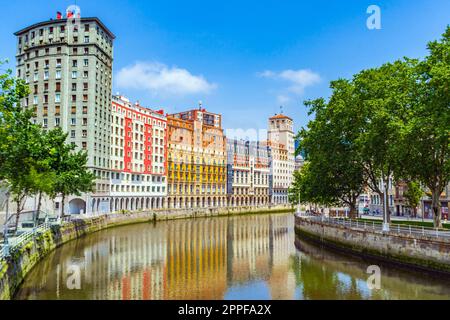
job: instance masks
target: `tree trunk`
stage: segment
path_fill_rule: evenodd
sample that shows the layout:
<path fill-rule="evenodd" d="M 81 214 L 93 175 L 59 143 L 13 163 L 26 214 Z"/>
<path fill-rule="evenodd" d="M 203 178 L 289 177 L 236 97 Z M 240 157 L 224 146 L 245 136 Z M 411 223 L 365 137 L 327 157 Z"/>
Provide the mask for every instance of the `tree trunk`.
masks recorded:
<path fill-rule="evenodd" d="M 357 199 L 355 198 L 351 200 L 350 201 L 349 205 L 350 209 L 349 215 L 351 219 L 354 219 L 358 218 L 357 203 Z"/>
<path fill-rule="evenodd" d="M 435 189 L 432 192 L 432 209 L 433 213 L 434 227 L 437 228 L 442 228 L 441 213 L 441 207 L 440 196 L 441 192 L 439 190 Z"/>

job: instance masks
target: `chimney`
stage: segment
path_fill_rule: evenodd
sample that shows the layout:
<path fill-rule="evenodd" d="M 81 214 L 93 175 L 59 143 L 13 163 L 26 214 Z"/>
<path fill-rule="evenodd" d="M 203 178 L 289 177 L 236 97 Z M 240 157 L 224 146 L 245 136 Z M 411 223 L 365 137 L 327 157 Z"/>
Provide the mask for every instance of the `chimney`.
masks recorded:
<path fill-rule="evenodd" d="M 58 11 L 56 14 L 56 18 L 57 20 L 61 20 L 62 18 L 62 13 Z"/>

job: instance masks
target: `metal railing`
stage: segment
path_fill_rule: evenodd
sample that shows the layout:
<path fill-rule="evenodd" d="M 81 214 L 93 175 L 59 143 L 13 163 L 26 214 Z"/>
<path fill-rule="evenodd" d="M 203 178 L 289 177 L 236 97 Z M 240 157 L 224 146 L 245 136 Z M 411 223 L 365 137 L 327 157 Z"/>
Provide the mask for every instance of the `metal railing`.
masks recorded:
<path fill-rule="evenodd" d="M 359 229 L 371 231 L 375 231 L 384 232 L 382 223 L 373 221 L 364 221 L 344 218 L 340 217 L 336 218 L 321 216 L 307 216 L 303 215 L 302 217 L 324 223 L 343 226 L 347 228 L 354 229 Z M 446 231 L 434 228 L 419 226 L 407 225 L 395 224 L 391 224 L 388 233 L 395 234 L 408 235 L 425 236 L 443 239 L 450 240 L 450 230 Z"/>
<path fill-rule="evenodd" d="M 29 231 L 27 231 L 17 236 L 13 237 L 8 237 L 7 243 L 3 243 L 0 252 L 0 258 L 4 258 L 10 255 L 11 252 L 25 245 L 31 241 L 34 241 L 36 237 L 50 230 L 51 228 L 51 224 L 47 222 Z"/>

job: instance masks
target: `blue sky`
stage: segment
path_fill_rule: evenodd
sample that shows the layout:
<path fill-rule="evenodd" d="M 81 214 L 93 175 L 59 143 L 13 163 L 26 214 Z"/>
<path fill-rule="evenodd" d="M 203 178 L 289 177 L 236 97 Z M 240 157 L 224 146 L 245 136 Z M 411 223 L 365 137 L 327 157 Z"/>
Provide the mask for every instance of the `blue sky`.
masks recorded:
<path fill-rule="evenodd" d="M 285 113 L 293 117 L 298 129 L 307 123 L 307 111 L 303 104 L 304 100 L 329 95 L 328 81 L 342 77 L 349 77 L 363 68 L 372 67 L 404 56 L 423 57 L 426 53 L 426 42 L 440 37 L 450 20 L 450 0 L 359 0 L 235 1 L 161 1 L 77 0 L 83 16 L 98 16 L 116 35 L 114 73 L 114 92 L 119 92 L 151 108 L 164 107 L 167 112 L 176 112 L 196 107 L 200 99 L 208 110 L 223 114 L 225 128 L 259 129 L 266 127 L 267 118 L 278 112 L 282 103 Z M 24 0 L 19 2 L 2 0 L 2 25 L 0 35 L 0 59 L 10 58 L 13 67 L 16 41 L 12 33 L 25 26 L 54 17 L 56 11 L 63 11 L 76 0 Z M 370 30 L 366 27 L 367 9 L 373 3 L 381 8 L 382 30 Z"/>

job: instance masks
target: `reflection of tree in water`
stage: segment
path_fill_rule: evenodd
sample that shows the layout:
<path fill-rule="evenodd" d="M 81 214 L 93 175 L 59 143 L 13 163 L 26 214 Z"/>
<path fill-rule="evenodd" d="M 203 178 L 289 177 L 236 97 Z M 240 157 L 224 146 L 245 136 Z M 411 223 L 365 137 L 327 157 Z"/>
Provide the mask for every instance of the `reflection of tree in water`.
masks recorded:
<path fill-rule="evenodd" d="M 363 297 L 359 291 L 356 280 L 354 278 L 350 278 L 350 283 L 346 283 L 340 279 L 337 272 L 331 269 L 317 260 L 308 258 L 300 254 L 290 257 L 292 269 L 295 275 L 296 283 L 297 287 L 301 286 L 303 289 L 303 298 L 311 300 L 334 300 L 338 299 L 353 300 L 363 299 Z"/>
<path fill-rule="evenodd" d="M 329 249 L 301 240 L 297 238 L 295 243 L 298 251 L 296 256 L 291 257 L 291 268 L 295 275 L 297 287 L 303 288 L 303 298 L 308 299 L 344 299 L 348 300 L 363 299 L 383 300 L 390 299 L 448 299 L 450 295 L 450 288 L 444 278 L 440 279 L 435 279 L 420 272 L 396 267 L 380 262 L 376 262 L 339 253 Z M 366 282 L 368 278 L 367 267 L 375 264 L 381 267 L 381 290 L 369 290 Z"/>

